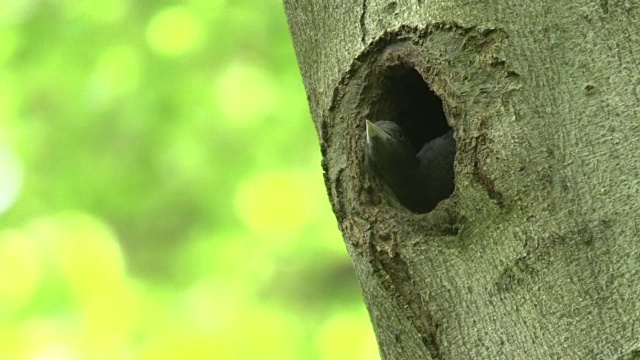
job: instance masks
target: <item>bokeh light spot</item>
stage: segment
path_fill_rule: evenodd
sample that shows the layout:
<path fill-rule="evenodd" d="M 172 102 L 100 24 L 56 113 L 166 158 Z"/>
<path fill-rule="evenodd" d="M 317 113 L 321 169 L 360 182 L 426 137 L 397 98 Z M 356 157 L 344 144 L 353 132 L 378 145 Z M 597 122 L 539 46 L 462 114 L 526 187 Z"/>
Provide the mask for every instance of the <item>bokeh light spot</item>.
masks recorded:
<path fill-rule="evenodd" d="M 29 18 L 37 6 L 38 0 L 2 0 L 0 3 L 0 24 L 5 24 L 5 25 L 21 23 Z"/>
<path fill-rule="evenodd" d="M 317 214 L 318 204 L 316 197 L 311 196 L 309 190 L 310 176 L 303 172 L 266 172 L 250 178 L 241 185 L 235 198 L 235 208 L 238 215 L 250 229 L 256 232 L 273 232 L 296 233 L 310 221 Z"/>
<path fill-rule="evenodd" d="M 14 310 L 27 303 L 37 288 L 41 277 L 42 269 L 37 244 L 24 233 L 14 230 L 8 230 L 0 234 L 0 313 L 4 310 Z"/>
<path fill-rule="evenodd" d="M 104 301 L 113 295 L 114 289 L 121 289 L 126 278 L 123 255 L 116 237 L 108 226 L 100 220 L 91 216 L 80 213 L 68 213 L 53 217 L 41 219 L 34 224 L 32 229 L 41 239 L 49 244 L 49 254 L 57 271 L 68 284 L 75 297 L 82 299 L 103 297 Z"/>
<path fill-rule="evenodd" d="M 187 8 L 183 6 L 174 6 L 162 10 L 156 13 L 147 25 L 146 36 L 148 42 L 151 48 L 159 54 L 168 55 L 182 55 L 194 49 L 199 46 L 202 39 L 202 25 L 200 20 Z"/>
<path fill-rule="evenodd" d="M 348 313 L 336 314 L 326 322 L 318 335 L 316 339 L 319 351 L 323 360 L 370 360 L 379 359 L 379 355 L 377 351 L 375 338 L 370 323 L 368 316 L 364 311 L 357 313 Z"/>
<path fill-rule="evenodd" d="M 244 123 L 257 120 L 264 119 L 273 112 L 277 104 L 277 97 L 279 92 L 276 86 L 277 80 L 272 76 L 262 67 L 250 64 L 235 63 L 227 68 L 221 75 L 214 84 L 213 93 L 213 97 L 218 107 L 226 119 L 238 123 Z"/>
<path fill-rule="evenodd" d="M 141 72 L 141 61 L 134 49 L 128 46 L 115 46 L 109 48 L 101 54 L 93 74 L 90 91 L 91 102 L 97 105 L 108 103 L 113 100 L 131 93 L 137 89 L 139 85 Z"/>
<path fill-rule="evenodd" d="M 6 211 L 14 204 L 18 197 L 23 181 L 23 173 L 22 166 L 16 155 L 7 147 L 0 143 L 0 214 Z"/>

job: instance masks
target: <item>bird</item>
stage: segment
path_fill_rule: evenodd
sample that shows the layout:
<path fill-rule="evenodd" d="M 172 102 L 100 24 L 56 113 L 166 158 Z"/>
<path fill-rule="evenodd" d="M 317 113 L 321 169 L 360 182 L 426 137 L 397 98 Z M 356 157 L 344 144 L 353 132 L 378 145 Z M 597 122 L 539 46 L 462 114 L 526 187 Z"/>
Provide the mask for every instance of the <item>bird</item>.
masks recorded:
<path fill-rule="evenodd" d="M 379 121 L 374 123 L 366 119 L 365 144 L 365 161 L 370 173 L 377 177 L 384 186 L 386 193 L 390 193 L 399 203 L 409 210 L 415 213 L 425 213 L 434 209 L 439 202 L 447 198 L 454 192 L 454 162 L 456 145 L 452 129 L 440 136 L 425 143 L 417 153 L 401 127 L 397 123 L 390 121 Z"/>

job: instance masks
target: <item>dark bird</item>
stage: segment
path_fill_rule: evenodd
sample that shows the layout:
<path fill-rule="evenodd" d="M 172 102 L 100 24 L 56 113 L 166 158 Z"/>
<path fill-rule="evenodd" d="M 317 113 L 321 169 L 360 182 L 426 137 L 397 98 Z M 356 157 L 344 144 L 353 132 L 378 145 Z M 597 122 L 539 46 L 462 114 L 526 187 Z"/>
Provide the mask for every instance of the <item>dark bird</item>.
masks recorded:
<path fill-rule="evenodd" d="M 454 189 L 454 160 L 456 147 L 452 130 L 441 136 L 430 141 L 423 145 L 420 151 L 416 154 L 404 132 L 398 124 L 388 121 L 381 121 L 374 123 L 367 120 L 366 129 L 365 160 L 369 169 L 385 186 L 388 191 L 405 207 L 415 213 L 425 213 L 431 211 L 442 200 L 450 196 Z"/>

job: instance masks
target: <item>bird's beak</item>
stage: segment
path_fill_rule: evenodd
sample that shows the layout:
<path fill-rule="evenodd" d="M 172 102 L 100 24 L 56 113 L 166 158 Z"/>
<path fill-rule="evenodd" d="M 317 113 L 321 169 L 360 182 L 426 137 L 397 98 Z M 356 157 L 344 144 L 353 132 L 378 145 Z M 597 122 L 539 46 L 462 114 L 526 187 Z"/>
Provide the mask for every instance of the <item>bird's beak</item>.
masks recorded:
<path fill-rule="evenodd" d="M 390 136 L 383 130 L 370 121 L 366 119 L 366 140 L 368 144 L 371 144 L 374 139 L 384 141 L 392 140 L 392 137 Z"/>

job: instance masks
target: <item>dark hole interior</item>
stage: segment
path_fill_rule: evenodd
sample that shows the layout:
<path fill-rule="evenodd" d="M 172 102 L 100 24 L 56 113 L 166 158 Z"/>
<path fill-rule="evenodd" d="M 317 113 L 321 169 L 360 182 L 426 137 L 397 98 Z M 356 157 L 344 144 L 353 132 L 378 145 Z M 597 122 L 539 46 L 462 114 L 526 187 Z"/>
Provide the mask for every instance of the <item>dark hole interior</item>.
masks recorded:
<path fill-rule="evenodd" d="M 432 91 L 417 70 L 407 65 L 396 65 L 386 69 L 381 80 L 380 95 L 373 112 L 376 121 L 386 120 L 398 123 L 404 130 L 415 148 L 416 152 L 428 141 L 444 134 L 450 129 L 445 116 L 441 99 Z"/>
<path fill-rule="evenodd" d="M 394 122 L 401 126 L 417 154 L 425 144 L 451 131 L 444 112 L 442 100 L 433 92 L 417 70 L 405 63 L 386 68 L 373 83 L 377 94 L 376 99 L 372 102 L 371 117 L 374 122 L 384 120 Z M 445 138 L 426 147 L 427 151 L 421 154 L 416 166 L 422 166 L 427 173 L 428 179 L 418 179 L 425 184 L 416 184 L 414 175 L 423 173 L 395 167 L 393 161 L 386 163 L 381 161 L 390 159 L 379 155 L 380 167 L 384 167 L 384 179 L 396 198 L 409 210 L 416 213 L 425 213 L 434 209 L 440 201 L 449 197 L 455 189 L 455 178 L 453 159 L 449 142 Z M 434 155 L 447 161 L 437 161 Z"/>

